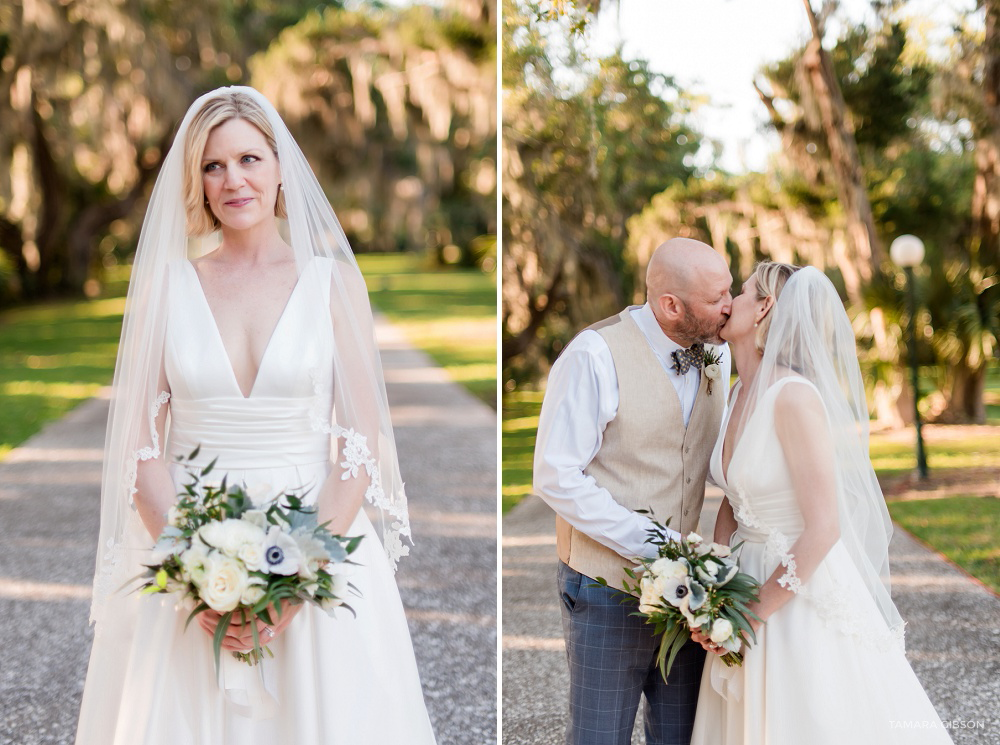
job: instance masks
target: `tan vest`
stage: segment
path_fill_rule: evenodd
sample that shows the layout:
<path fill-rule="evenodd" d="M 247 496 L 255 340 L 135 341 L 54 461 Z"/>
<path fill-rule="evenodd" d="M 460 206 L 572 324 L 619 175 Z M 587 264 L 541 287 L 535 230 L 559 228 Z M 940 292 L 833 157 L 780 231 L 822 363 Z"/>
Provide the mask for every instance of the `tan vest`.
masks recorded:
<path fill-rule="evenodd" d="M 632 510 L 652 510 L 655 519 L 684 534 L 697 529 L 703 501 L 710 457 L 719 431 L 725 400 L 725 387 L 716 380 L 709 395 L 706 377 L 703 373 L 687 429 L 684 425 L 680 400 L 667 374 L 627 308 L 620 314 L 591 326 L 608 344 L 615 366 L 619 391 L 619 404 L 615 418 L 605 427 L 601 448 L 584 470 L 619 503 Z M 636 565 L 556 517 L 558 558 L 589 578 L 603 577 L 613 587 L 623 590 L 624 570 Z"/>

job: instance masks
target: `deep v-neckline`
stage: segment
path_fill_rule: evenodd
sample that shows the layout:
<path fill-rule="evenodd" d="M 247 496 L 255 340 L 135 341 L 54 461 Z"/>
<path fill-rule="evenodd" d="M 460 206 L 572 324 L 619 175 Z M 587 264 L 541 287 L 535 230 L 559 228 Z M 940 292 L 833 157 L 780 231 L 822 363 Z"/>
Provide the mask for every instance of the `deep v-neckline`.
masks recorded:
<path fill-rule="evenodd" d="M 734 387 L 733 396 L 727 408 L 724 423 L 722 430 L 722 438 L 719 450 L 719 466 L 720 474 L 724 483 L 728 488 L 729 484 L 728 475 L 742 438 L 738 439 L 734 441 L 728 465 L 725 460 L 725 456 L 726 438 L 734 407 L 736 401 L 742 391 L 742 382 L 738 380 L 737 384 L 738 388 Z"/>
<path fill-rule="evenodd" d="M 299 275 L 271 332 L 257 365 L 257 371 L 248 393 L 244 394 L 238 380 L 232 360 L 226 347 L 216 319 L 209 302 L 197 270 L 192 262 L 188 259 L 185 263 L 190 267 L 199 296 L 207 314 L 216 339 L 224 357 L 232 382 L 239 396 L 246 401 L 252 398 L 259 380 L 273 342 L 304 277 L 308 266 Z"/>

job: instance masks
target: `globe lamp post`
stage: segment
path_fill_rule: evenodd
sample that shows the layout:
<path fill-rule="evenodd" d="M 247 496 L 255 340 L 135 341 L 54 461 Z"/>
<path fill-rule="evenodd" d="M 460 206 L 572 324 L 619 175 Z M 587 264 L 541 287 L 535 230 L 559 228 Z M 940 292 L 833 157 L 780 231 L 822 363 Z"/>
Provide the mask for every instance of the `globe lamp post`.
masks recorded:
<path fill-rule="evenodd" d="M 908 351 L 912 380 L 917 463 L 918 475 L 921 480 L 927 479 L 928 471 L 922 435 L 921 421 L 918 407 L 919 395 L 919 383 L 916 350 L 915 316 L 916 312 L 916 294 L 914 278 L 914 267 L 922 262 L 925 254 L 923 242 L 914 235 L 901 235 L 894 240 L 890 247 L 890 256 L 893 262 L 903 268 L 907 280 L 909 305 L 908 342 Z"/>

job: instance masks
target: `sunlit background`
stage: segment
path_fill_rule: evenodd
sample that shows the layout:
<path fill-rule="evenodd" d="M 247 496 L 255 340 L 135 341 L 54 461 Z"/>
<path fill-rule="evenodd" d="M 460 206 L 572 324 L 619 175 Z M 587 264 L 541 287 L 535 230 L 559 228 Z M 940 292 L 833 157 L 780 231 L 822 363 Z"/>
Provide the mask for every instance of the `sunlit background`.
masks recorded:
<path fill-rule="evenodd" d="M 939 530 L 934 543 L 1000 590 L 997 523 L 1000 488 L 1000 277 L 1000 6 L 997 2 L 710 0 L 696 3 L 550 0 L 504 0 L 502 118 L 502 332 L 504 504 L 508 510 L 530 492 L 532 448 L 545 379 L 553 360 L 580 329 L 644 299 L 645 265 L 656 246 L 670 236 L 690 236 L 710 243 L 729 258 L 736 293 L 757 260 L 768 259 L 818 266 L 835 282 L 853 322 L 872 415 L 872 458 L 897 520 L 914 512 L 913 529 Z M 916 357 L 931 479 L 915 479 L 914 402 L 907 369 L 908 287 L 903 269 L 890 260 L 888 246 L 899 234 L 915 234 L 925 243 L 926 257 L 916 271 Z"/>
<path fill-rule="evenodd" d="M 147 198 L 180 119 L 194 97 L 223 84 L 250 84 L 275 104 L 315 169 L 367 274 L 374 301 L 478 396 L 495 406 L 496 168 L 496 6 L 492 1 L 450 0 L 429 3 L 321 2 L 298 0 L 103 2 L 73 3 L 30 0 L 0 6 L 0 353 L 0 455 L 111 381 L 129 269 Z"/>

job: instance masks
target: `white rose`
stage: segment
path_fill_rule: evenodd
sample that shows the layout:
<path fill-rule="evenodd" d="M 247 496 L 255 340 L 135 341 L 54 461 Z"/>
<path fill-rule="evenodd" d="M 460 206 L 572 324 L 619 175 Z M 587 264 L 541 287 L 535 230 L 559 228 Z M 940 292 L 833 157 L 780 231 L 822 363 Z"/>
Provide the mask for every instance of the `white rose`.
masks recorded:
<path fill-rule="evenodd" d="M 205 580 L 203 585 L 200 589 L 200 597 L 209 607 L 221 613 L 225 613 L 234 610 L 240 602 L 241 598 L 246 590 L 249 578 L 241 562 L 220 552 L 212 552 L 209 556 L 205 570 Z"/>
<path fill-rule="evenodd" d="M 711 547 L 711 553 L 715 556 L 724 558 L 731 556 L 731 548 L 727 545 L 712 542 Z"/>
<path fill-rule="evenodd" d="M 732 623 L 728 620 L 723 618 L 719 618 L 714 621 L 711 629 L 710 638 L 714 643 L 719 644 L 729 639 L 733 633 L 733 628 Z"/>
<path fill-rule="evenodd" d="M 249 606 L 253 606 L 262 599 L 265 593 L 265 587 L 260 584 L 248 584 L 244 590 L 240 599 L 241 604 Z"/>
<path fill-rule="evenodd" d="M 209 556 L 209 552 L 206 546 L 200 541 L 196 540 L 189 549 L 182 553 L 179 557 L 185 579 L 193 583 L 196 587 L 201 588 L 205 581 L 207 561 Z"/>
<path fill-rule="evenodd" d="M 266 571 L 265 548 L 264 540 L 266 536 L 261 530 L 259 541 L 251 543 L 245 543 L 241 545 L 237 552 L 237 558 L 243 561 L 248 571 Z"/>
<path fill-rule="evenodd" d="M 642 592 L 639 601 L 639 611 L 646 614 L 654 613 L 658 610 L 657 604 L 661 601 L 661 594 L 658 589 L 658 582 L 645 577 L 641 581 Z"/>
<path fill-rule="evenodd" d="M 721 370 L 719 365 L 714 363 L 708 365 L 704 367 L 704 372 L 708 379 L 713 380 L 718 380 L 721 376 Z"/>
<path fill-rule="evenodd" d="M 682 578 L 688 575 L 689 566 L 684 559 L 673 560 L 666 558 L 660 558 L 653 563 L 650 568 L 653 574 L 658 577 L 678 578 Z"/>
<path fill-rule="evenodd" d="M 690 532 L 686 538 L 687 542 L 690 544 L 697 544 L 702 542 L 703 538 L 698 534 L 694 532 Z"/>
<path fill-rule="evenodd" d="M 218 549 L 230 557 L 236 557 L 244 545 L 263 544 L 265 537 L 264 531 L 258 525 L 239 519 L 227 519 L 223 521 L 209 523 L 199 528 L 199 535 L 206 544 Z"/>

